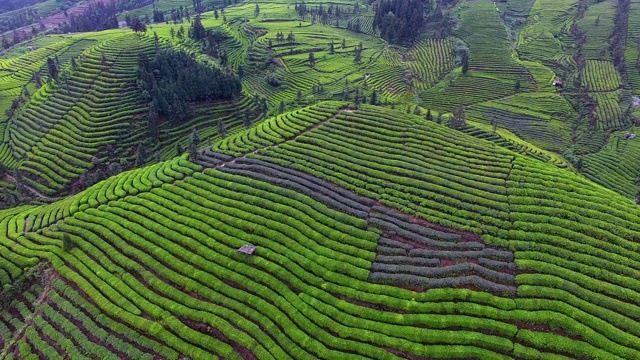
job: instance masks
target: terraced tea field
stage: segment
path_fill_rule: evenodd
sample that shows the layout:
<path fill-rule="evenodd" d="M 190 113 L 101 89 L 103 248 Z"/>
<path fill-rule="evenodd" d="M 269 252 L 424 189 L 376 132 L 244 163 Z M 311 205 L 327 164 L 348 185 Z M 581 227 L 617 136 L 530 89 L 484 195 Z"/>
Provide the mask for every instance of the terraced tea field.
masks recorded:
<path fill-rule="evenodd" d="M 396 111 L 383 115 L 375 106 L 353 111 L 343 103 L 324 103 L 275 118 L 234 136 L 204 153 L 196 165 L 183 158 L 123 174 L 66 200 L 49 205 L 8 210 L 3 213 L 3 284 L 17 277 L 25 266 L 46 258 L 52 266 L 11 303 L 1 322 L 3 335 L 20 331 L 23 336 L 3 336 L 3 352 L 8 358 L 41 357 L 44 351 L 64 357 L 178 357 L 339 358 L 441 357 L 453 351 L 458 357 L 533 358 L 541 353 L 586 356 L 634 358 L 639 352 L 635 329 L 634 243 L 629 240 L 640 233 L 634 222 L 640 214 L 625 199 L 576 176 L 454 131 Z M 235 251 L 247 242 L 258 247 L 251 257 Z M 373 145 L 383 141 L 388 151 L 371 159 Z M 358 137 L 362 151 L 354 153 L 348 144 Z M 556 184 L 552 200 L 546 200 L 549 180 Z M 442 149 L 418 152 L 412 149 L 430 144 Z M 612 220 L 625 224 L 625 230 L 605 227 Z M 398 148 L 395 134 L 405 134 L 406 145 Z M 544 324 L 551 324 L 562 331 L 547 331 Z M 306 161 L 291 162 L 304 153 Z M 62 244 L 71 241 L 73 246 L 65 251 Z M 353 163 L 341 165 L 347 155 Z M 435 178 L 451 178 L 439 184 Z M 127 336 L 141 331 L 146 336 Z"/>
<path fill-rule="evenodd" d="M 637 70 L 640 0 L 570 1 L 533 0 L 428 2 L 423 12 L 376 14 L 381 2 L 296 3 L 203 1 L 218 10 L 200 14 L 203 30 L 197 27 L 193 1 L 161 0 L 117 17 L 183 13 L 184 21 L 147 24 L 147 30 L 136 33 L 127 28 L 99 32 L 43 36 L 4 51 L 0 63 L 0 359 L 640 359 L 640 165 L 637 134 L 640 117 L 640 74 Z M 425 25 L 410 31 L 416 38 L 398 39 L 393 35 L 422 14 Z M 394 5 L 417 7 L 417 2 L 393 0 Z M 212 96 L 231 88 L 238 89 L 229 96 Z"/>

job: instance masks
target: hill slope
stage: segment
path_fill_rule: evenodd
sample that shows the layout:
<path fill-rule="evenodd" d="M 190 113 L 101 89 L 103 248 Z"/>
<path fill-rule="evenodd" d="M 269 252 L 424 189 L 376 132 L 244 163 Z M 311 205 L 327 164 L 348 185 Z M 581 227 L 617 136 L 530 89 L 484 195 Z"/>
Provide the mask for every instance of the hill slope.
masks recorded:
<path fill-rule="evenodd" d="M 325 103 L 278 116 L 218 144 L 201 155 L 197 165 L 182 158 L 122 174 L 100 183 L 75 196 L 50 205 L 2 211 L 2 264 L 4 284 L 40 259 L 52 262 L 52 268 L 27 285 L 28 290 L 14 299 L 1 318 L 4 355 L 19 358 L 53 348 L 59 355 L 110 358 L 147 352 L 172 359 L 181 354 L 194 358 L 387 358 L 410 357 L 537 358 L 554 355 L 576 358 L 638 358 L 638 328 L 639 210 L 626 199 L 576 175 L 413 116 L 372 107 L 353 110 L 342 103 Z M 250 257 L 235 250 L 246 243 L 258 246 Z M 451 225 L 481 232 L 481 236 L 447 227 Z M 358 151 L 349 149 L 357 139 Z M 372 152 L 371 145 L 385 151 Z"/>

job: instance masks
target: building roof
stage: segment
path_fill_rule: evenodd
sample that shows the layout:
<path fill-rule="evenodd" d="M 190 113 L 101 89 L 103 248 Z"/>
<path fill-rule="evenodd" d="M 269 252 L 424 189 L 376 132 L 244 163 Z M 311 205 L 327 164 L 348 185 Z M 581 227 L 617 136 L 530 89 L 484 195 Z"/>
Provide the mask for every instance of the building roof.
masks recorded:
<path fill-rule="evenodd" d="M 243 245 L 236 251 L 241 252 L 248 255 L 252 255 L 255 252 L 256 248 L 255 246 L 248 244 L 244 244 L 246 245 Z"/>

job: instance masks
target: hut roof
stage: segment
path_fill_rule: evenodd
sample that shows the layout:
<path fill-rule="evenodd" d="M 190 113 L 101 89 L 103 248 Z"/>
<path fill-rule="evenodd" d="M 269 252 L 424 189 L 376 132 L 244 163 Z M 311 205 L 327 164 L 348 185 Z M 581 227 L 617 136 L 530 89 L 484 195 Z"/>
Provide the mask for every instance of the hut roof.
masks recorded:
<path fill-rule="evenodd" d="M 252 255 L 255 252 L 256 248 L 255 246 L 248 244 L 244 244 L 246 245 L 243 245 L 236 251 L 241 252 L 248 255 Z"/>

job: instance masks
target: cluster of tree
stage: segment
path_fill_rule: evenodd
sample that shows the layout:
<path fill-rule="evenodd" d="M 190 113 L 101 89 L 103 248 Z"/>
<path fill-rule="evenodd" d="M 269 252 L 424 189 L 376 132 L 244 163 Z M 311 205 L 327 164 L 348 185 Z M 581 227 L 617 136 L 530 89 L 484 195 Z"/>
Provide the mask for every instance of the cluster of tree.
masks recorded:
<path fill-rule="evenodd" d="M 165 21 L 165 19 L 164 12 L 160 10 L 154 9 L 153 12 L 153 19 L 154 23 L 164 23 Z"/>
<path fill-rule="evenodd" d="M 201 19 L 199 15 L 196 15 L 193 21 L 192 20 L 191 26 L 188 31 L 188 37 L 196 41 L 200 41 L 205 39 L 207 36 L 207 32 L 203 25 L 202 24 Z"/>
<path fill-rule="evenodd" d="M 212 67 L 198 61 L 185 51 L 171 49 L 159 49 L 152 59 L 142 52 L 139 56 L 137 75 L 138 79 L 138 84 L 145 98 L 150 101 L 149 115 L 151 128 L 156 125 L 160 116 L 165 116 L 174 121 L 180 122 L 190 117 L 192 113 L 190 102 L 222 98 L 226 99 L 233 98 L 241 92 L 241 81 L 230 71 Z"/>
<path fill-rule="evenodd" d="M 182 6 L 182 5 L 178 8 L 172 8 L 170 12 L 171 14 L 171 19 L 175 24 L 180 23 L 182 23 L 184 18 L 187 18 L 188 22 L 190 19 L 190 13 L 188 8 Z"/>
<path fill-rule="evenodd" d="M 322 3 L 317 6 L 309 6 L 303 1 L 300 3 L 295 3 L 295 10 L 301 20 L 328 25 L 332 18 L 336 20 L 348 17 L 354 13 L 360 13 L 360 5 L 356 2 L 352 8 L 350 8 L 330 3 L 326 8 Z"/>
<path fill-rule="evenodd" d="M 630 0 L 618 0 L 616 10 L 614 21 L 614 28 L 609 42 L 610 44 L 610 49 L 614 65 L 623 78 L 623 82 L 626 78 L 625 53 L 627 28 L 630 10 Z"/>
<path fill-rule="evenodd" d="M 373 26 L 379 29 L 381 37 L 391 43 L 404 43 L 413 39 L 424 23 L 425 2 L 418 0 L 382 0 L 375 8 L 375 14 Z M 432 7 L 429 0 L 427 2 L 427 8 Z"/>
<path fill-rule="evenodd" d="M 40 27 L 32 26 L 30 31 L 22 30 L 14 30 L 10 38 L 2 34 L 1 41 L 2 48 L 6 49 L 21 42 L 32 39 L 34 37 L 40 32 L 46 30 L 46 28 L 42 22 L 39 26 Z"/>
<path fill-rule="evenodd" d="M 86 10 L 82 13 L 78 15 L 71 15 L 68 21 L 58 26 L 57 31 L 62 33 L 69 32 L 78 32 L 97 31 L 114 28 L 118 28 L 118 21 L 116 15 L 124 11 L 130 10 L 141 7 L 154 4 L 154 0 L 118 0 L 111 2 L 94 2 L 90 3 Z M 145 23 L 151 22 L 146 15 Z"/>
<path fill-rule="evenodd" d="M 202 43 L 204 52 L 214 58 L 219 58 L 222 65 L 226 66 L 228 62 L 228 55 L 225 50 L 219 51 L 220 43 L 227 39 L 229 35 L 221 29 L 205 29 L 201 21 L 200 15 L 196 15 L 188 31 L 188 36 L 189 38 Z M 184 28 L 182 25 L 176 34 L 173 28 L 170 29 L 170 34 L 172 39 L 176 36 L 180 39 L 184 39 Z"/>
<path fill-rule="evenodd" d="M 202 3 L 202 0 L 192 0 L 194 11 L 198 14 L 202 14 L 200 13 L 204 12 L 205 8 Z"/>
<path fill-rule="evenodd" d="M 281 84 L 281 80 L 276 76 L 272 74 L 267 74 L 267 76 L 265 78 L 266 82 L 271 86 L 275 87 L 279 87 Z"/>
<path fill-rule="evenodd" d="M 280 43 L 285 42 L 285 37 L 283 33 L 281 32 L 277 32 L 276 35 L 276 42 Z M 286 42 L 291 43 L 291 42 L 295 42 L 295 38 L 296 39 L 294 34 L 291 30 L 290 32 L 286 37 Z M 272 47 L 272 43 L 271 45 L 268 47 Z M 268 40 L 271 41 L 271 40 L 272 39 Z"/>
<path fill-rule="evenodd" d="M 58 32 L 64 33 L 69 32 L 78 32 L 99 31 L 107 29 L 111 29 L 118 28 L 118 21 L 116 15 L 118 14 L 119 10 L 115 3 L 108 3 L 97 2 L 93 3 L 90 3 L 87 9 L 82 14 L 70 16 L 68 21 L 58 26 Z"/>
<path fill-rule="evenodd" d="M 140 32 L 144 33 L 147 29 L 147 25 L 146 25 L 145 21 L 138 17 L 131 17 L 127 15 L 126 20 L 127 26 L 137 33 Z"/>
<path fill-rule="evenodd" d="M 5 110 L 5 114 L 9 119 L 12 118 L 15 113 L 23 103 L 25 103 L 30 99 L 31 95 L 31 94 L 27 88 L 26 84 L 22 89 L 20 96 L 19 96 L 12 101 L 10 107 Z M 3 177 L 0 173 L 0 179 Z"/>
<path fill-rule="evenodd" d="M 362 30 L 362 22 L 361 18 L 355 18 L 353 19 L 349 19 L 349 20 L 346 27 L 348 30 L 360 33 Z"/>
<path fill-rule="evenodd" d="M 77 181 L 72 184 L 70 191 L 72 193 L 77 193 L 84 190 L 93 185 L 112 176 L 119 174 L 122 172 L 133 168 L 133 162 L 128 162 L 124 158 L 108 163 L 100 164 L 97 158 L 93 158 L 92 161 L 93 165 L 94 165 L 92 169 L 84 172 L 80 175 Z"/>
<path fill-rule="evenodd" d="M 222 65 L 226 65 L 228 61 L 228 56 L 226 50 L 219 51 L 220 43 L 229 37 L 227 33 L 218 28 L 215 29 L 206 29 L 205 46 L 205 52 L 209 55 L 215 58 L 219 57 Z M 240 73 L 239 75 L 241 78 L 242 76 Z"/>
<path fill-rule="evenodd" d="M 44 1 L 46 0 L 3 0 L 0 4 L 0 13 L 2 13 L 20 9 L 25 7 L 39 3 Z"/>
<path fill-rule="evenodd" d="M 464 129 L 466 125 L 466 116 L 465 111 L 463 106 L 457 106 L 453 111 L 452 115 L 449 120 L 449 124 L 448 122 L 449 127 L 453 129 L 460 130 Z"/>
<path fill-rule="evenodd" d="M 11 16 L 4 16 L 0 17 L 0 33 L 4 33 L 13 30 L 38 22 L 41 18 L 38 13 L 37 9 L 28 8 L 28 9 L 21 11 L 12 13 Z"/>

